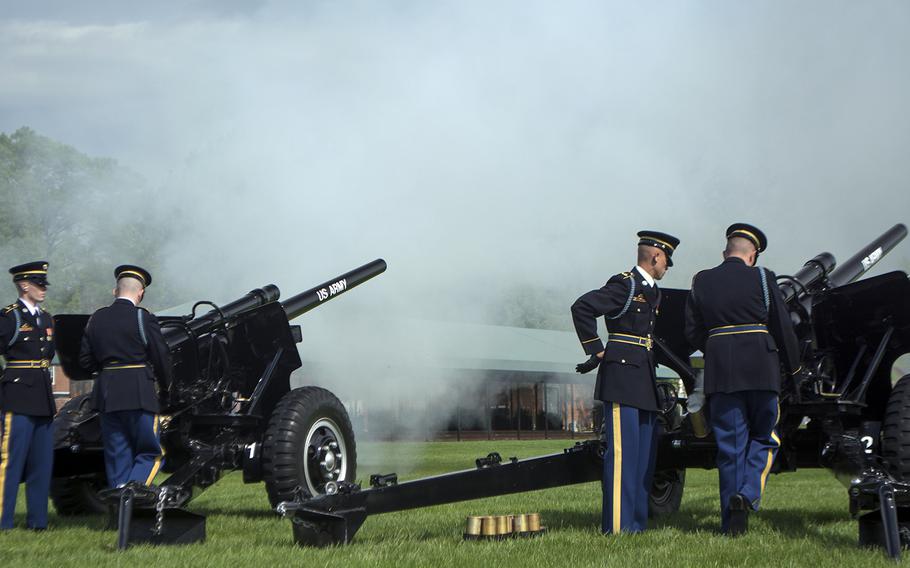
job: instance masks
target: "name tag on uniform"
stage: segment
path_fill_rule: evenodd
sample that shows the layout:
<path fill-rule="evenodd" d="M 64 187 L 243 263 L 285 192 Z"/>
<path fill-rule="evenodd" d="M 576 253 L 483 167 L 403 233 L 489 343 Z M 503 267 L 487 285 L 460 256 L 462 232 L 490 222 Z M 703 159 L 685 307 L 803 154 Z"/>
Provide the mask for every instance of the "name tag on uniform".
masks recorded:
<path fill-rule="evenodd" d="M 644 294 L 639 294 L 633 297 L 633 301 L 646 303 L 647 301 L 643 295 Z"/>
<path fill-rule="evenodd" d="M 26 323 L 22 325 L 21 325 L 19 329 L 20 332 L 29 332 L 34 330 L 34 329 L 30 324 Z"/>

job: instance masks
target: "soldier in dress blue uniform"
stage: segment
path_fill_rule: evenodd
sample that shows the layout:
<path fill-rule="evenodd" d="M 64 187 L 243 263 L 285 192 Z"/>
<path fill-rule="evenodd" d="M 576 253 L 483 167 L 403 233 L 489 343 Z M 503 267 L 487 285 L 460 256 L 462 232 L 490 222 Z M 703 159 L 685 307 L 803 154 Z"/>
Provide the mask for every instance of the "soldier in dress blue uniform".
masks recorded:
<path fill-rule="evenodd" d="M 604 534 L 644 531 L 647 527 L 648 501 L 653 476 L 655 457 L 655 425 L 659 407 L 651 336 L 660 304 L 661 293 L 656 284 L 673 264 L 672 255 L 680 241 L 671 235 L 654 231 L 638 232 L 638 264 L 630 271 L 615 275 L 601 288 L 582 295 L 571 308 L 574 324 L 583 349 L 591 357 L 575 369 L 583 374 L 599 366 L 594 396 L 604 404 L 604 441 L 606 448 L 602 486 L 603 493 L 602 530 Z M 609 336 L 606 348 L 598 335 L 596 319 L 604 315 Z"/>
<path fill-rule="evenodd" d="M 705 356 L 704 386 L 709 406 L 709 418 L 716 437 L 722 519 L 721 531 L 734 537 L 747 531 L 749 511 L 758 510 L 767 477 L 780 444 L 775 428 L 779 419 L 778 395 L 781 383 L 781 363 L 786 364 L 785 371 L 795 374 L 798 370 L 798 343 L 774 273 L 762 267 L 755 266 L 758 256 L 767 246 L 767 238 L 757 227 L 738 222 L 727 229 L 727 245 L 720 266 L 696 273 L 687 301 L 685 333 L 692 346 L 701 349 Z"/>
<path fill-rule="evenodd" d="M 14 511 L 20 482 L 26 482 L 27 527 L 36 530 L 46 530 L 49 492 L 53 462 L 53 417 L 56 411 L 50 372 L 50 362 L 54 356 L 53 321 L 51 314 L 39 307 L 46 297 L 48 264 L 45 260 L 16 266 L 9 270 L 19 293 L 19 300 L 0 311 L 0 354 L 6 358 L 6 367 L 0 380 L 0 530 L 13 528 Z"/>
<path fill-rule="evenodd" d="M 150 485 L 163 464 L 164 454 L 159 437 L 159 420 L 160 404 L 155 380 L 165 390 L 170 386 L 171 370 L 169 355 L 157 318 L 139 305 L 152 279 L 147 271 L 137 266 L 123 265 L 115 269 L 116 286 L 114 293 L 116 299 L 111 306 L 97 310 L 89 320 L 81 343 L 80 364 L 86 369 L 97 374 L 93 392 L 94 406 L 100 411 L 107 479 L 110 487 L 120 487 L 132 481 Z"/>

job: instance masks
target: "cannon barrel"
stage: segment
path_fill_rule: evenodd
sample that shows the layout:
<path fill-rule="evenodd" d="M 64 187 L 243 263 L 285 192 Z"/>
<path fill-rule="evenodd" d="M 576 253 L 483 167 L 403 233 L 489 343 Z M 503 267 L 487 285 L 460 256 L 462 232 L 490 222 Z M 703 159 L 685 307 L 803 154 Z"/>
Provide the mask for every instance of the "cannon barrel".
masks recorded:
<path fill-rule="evenodd" d="M 172 349 L 189 336 L 199 336 L 207 333 L 242 313 L 280 299 L 280 292 L 277 286 L 269 284 L 260 288 L 254 289 L 242 297 L 228 304 L 216 307 L 209 302 L 200 302 L 193 306 L 210 305 L 215 308 L 200 316 L 175 324 L 165 324 L 162 330 L 165 340 Z M 290 298 L 282 303 L 288 319 L 292 320 L 325 302 L 361 284 L 385 271 L 387 266 L 385 260 L 377 259 Z"/>
<path fill-rule="evenodd" d="M 383 259 L 377 259 L 373 261 L 339 276 L 298 294 L 282 302 L 282 306 L 287 314 L 288 320 L 292 320 L 316 307 L 322 303 L 334 298 L 350 289 L 355 287 L 369 280 L 385 271 L 387 266 Z"/>
<path fill-rule="evenodd" d="M 906 237 L 908 231 L 904 224 L 899 223 L 895 225 L 838 267 L 828 277 L 829 286 L 833 288 L 847 284 L 856 280 L 869 270 L 882 258 Z"/>
<path fill-rule="evenodd" d="M 823 252 L 806 262 L 800 270 L 792 276 L 780 276 L 780 287 L 784 300 L 788 303 L 795 299 L 802 299 L 813 290 L 824 283 L 828 274 L 835 268 L 836 264 L 834 256 L 827 252 Z"/>
<path fill-rule="evenodd" d="M 280 296 L 280 291 L 275 285 L 269 284 L 261 288 L 254 289 L 242 297 L 230 303 L 212 310 L 198 317 L 191 319 L 181 326 L 168 326 L 163 328 L 162 332 L 166 342 L 170 345 L 174 342 L 179 342 L 186 334 L 193 335 L 202 335 L 235 316 L 249 310 L 277 300 Z M 194 308 L 200 305 L 214 305 L 207 302 L 199 302 Z"/>
<path fill-rule="evenodd" d="M 823 252 L 807 262 L 798 272 L 791 276 L 779 276 L 779 283 L 785 302 L 790 303 L 795 300 L 802 302 L 809 301 L 805 298 L 814 292 L 842 286 L 858 279 L 907 236 L 907 227 L 902 224 L 897 224 L 859 251 L 845 263 L 838 265 L 831 253 Z"/>

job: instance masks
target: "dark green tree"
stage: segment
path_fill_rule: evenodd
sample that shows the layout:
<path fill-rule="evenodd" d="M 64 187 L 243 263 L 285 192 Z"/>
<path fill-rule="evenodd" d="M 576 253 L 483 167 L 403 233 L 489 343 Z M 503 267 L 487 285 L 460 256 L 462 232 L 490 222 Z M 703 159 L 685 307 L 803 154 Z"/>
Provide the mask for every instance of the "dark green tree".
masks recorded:
<path fill-rule="evenodd" d="M 69 146 L 40 135 L 24 126 L 9 135 L 0 133 L 0 268 L 35 259 L 46 259 L 51 263 L 50 285 L 47 306 L 52 312 L 86 312 L 110 302 L 114 265 L 125 262 L 144 263 L 152 271 L 156 268 L 164 234 L 144 204 L 151 192 L 141 177 L 111 159 L 90 157 Z M 165 305 L 171 299 L 158 288 L 156 305 Z"/>

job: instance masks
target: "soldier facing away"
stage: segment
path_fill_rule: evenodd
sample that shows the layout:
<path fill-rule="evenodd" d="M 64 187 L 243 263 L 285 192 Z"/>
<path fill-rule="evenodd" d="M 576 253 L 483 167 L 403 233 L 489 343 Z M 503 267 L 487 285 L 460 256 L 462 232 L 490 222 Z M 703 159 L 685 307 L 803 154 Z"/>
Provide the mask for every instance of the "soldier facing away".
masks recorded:
<path fill-rule="evenodd" d="M 758 228 L 739 222 L 726 229 L 727 245 L 723 253 L 724 260 L 719 266 L 696 273 L 687 299 L 685 333 L 691 345 L 702 350 L 705 357 L 704 385 L 709 407 L 709 416 L 718 447 L 717 459 L 721 505 L 721 531 L 734 537 L 747 531 L 749 513 L 759 508 L 767 477 L 780 444 L 775 428 L 779 419 L 778 397 L 781 384 L 781 362 L 785 363 L 787 372 L 796 373 L 798 361 L 797 340 L 774 273 L 756 265 L 758 255 L 767 248 L 767 238 Z"/>
<path fill-rule="evenodd" d="M 659 407 L 651 336 L 662 295 L 656 284 L 673 264 L 672 255 L 679 243 L 678 239 L 667 234 L 653 231 L 638 232 L 638 263 L 631 271 L 615 275 L 601 288 L 582 295 L 572 306 L 571 310 L 577 334 L 585 353 L 591 356 L 588 361 L 577 366 L 576 371 L 584 373 L 599 367 L 594 396 L 604 404 L 603 432 L 606 449 L 602 482 L 603 499 L 602 533 L 642 532 L 647 529 L 648 501 L 655 464 L 655 425 Z M 606 349 L 597 332 L 597 319 L 604 316 L 609 334 Z"/>
<path fill-rule="evenodd" d="M 5 357 L 7 364 L 0 380 L 0 529 L 12 529 L 19 482 L 26 482 L 27 528 L 41 531 L 47 527 L 48 500 L 53 462 L 53 417 L 56 411 L 50 373 L 50 363 L 54 356 L 53 330 L 54 326 L 51 314 L 39 307 L 46 298 L 48 262 L 38 261 L 17 266 L 10 269 L 19 297 L 18 301 L 0 310 L 0 354 Z"/>
<path fill-rule="evenodd" d="M 157 318 L 139 305 L 152 279 L 147 271 L 137 266 L 123 265 L 115 270 L 116 286 L 114 293 L 116 300 L 109 306 L 96 311 L 87 323 L 80 350 L 80 364 L 84 369 L 97 373 L 92 396 L 95 407 L 101 414 L 102 437 L 107 478 L 110 487 L 120 487 L 131 481 L 149 485 L 162 466 L 164 456 L 159 437 L 159 421 L 160 403 L 155 380 L 166 390 L 172 381 L 169 352 L 163 338 Z"/>

